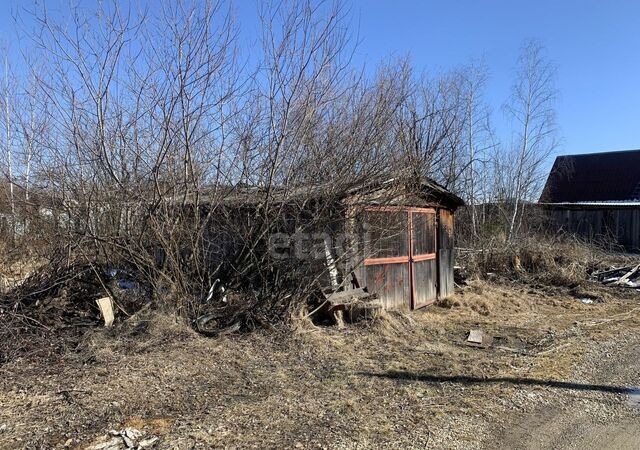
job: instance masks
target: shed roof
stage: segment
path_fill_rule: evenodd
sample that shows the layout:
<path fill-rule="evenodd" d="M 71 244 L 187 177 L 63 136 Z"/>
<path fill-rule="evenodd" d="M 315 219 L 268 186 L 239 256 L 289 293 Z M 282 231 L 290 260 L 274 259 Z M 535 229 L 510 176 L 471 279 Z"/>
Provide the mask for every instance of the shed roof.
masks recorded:
<path fill-rule="evenodd" d="M 565 203 L 623 201 L 640 200 L 640 150 L 630 150 L 598 153 L 557 156 L 540 198 L 540 203 Z"/>
<path fill-rule="evenodd" d="M 464 205 L 464 201 L 458 196 L 448 190 L 433 180 L 426 178 L 406 177 L 398 177 L 379 180 L 375 180 L 367 182 L 358 181 L 351 183 L 347 186 L 338 186 L 334 183 L 321 183 L 282 187 L 276 187 L 269 190 L 259 186 L 212 186 L 207 193 L 200 197 L 200 201 L 205 203 L 214 199 L 228 203 L 249 205 L 263 203 L 269 195 L 272 201 L 295 202 L 297 198 L 304 199 L 326 197 L 332 197 L 336 199 L 352 198 L 356 196 L 365 196 L 366 201 L 375 201 L 369 195 L 390 188 L 400 188 L 405 192 L 409 191 L 419 195 L 431 201 L 455 210 L 458 207 Z"/>

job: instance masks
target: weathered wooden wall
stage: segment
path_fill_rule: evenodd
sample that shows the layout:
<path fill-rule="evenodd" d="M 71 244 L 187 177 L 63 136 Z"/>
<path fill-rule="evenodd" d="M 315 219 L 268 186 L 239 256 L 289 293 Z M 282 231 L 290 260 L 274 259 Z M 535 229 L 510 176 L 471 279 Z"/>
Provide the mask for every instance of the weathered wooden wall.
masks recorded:
<path fill-rule="evenodd" d="M 453 275 L 454 259 L 454 215 L 450 211 L 441 209 L 439 212 L 438 244 L 439 294 L 440 298 L 444 298 L 454 293 L 454 279 Z"/>
<path fill-rule="evenodd" d="M 400 209 L 367 210 L 359 219 L 359 234 L 361 254 L 358 258 L 362 261 L 357 272 L 359 277 L 370 292 L 374 292 L 379 295 L 385 309 L 410 309 L 411 289 L 409 227 L 409 219 L 407 211 Z"/>
<path fill-rule="evenodd" d="M 630 251 L 640 251 L 640 207 L 627 208 L 591 208 L 587 209 L 571 208 L 548 208 L 547 210 L 553 226 L 590 240 L 608 240 L 621 246 Z"/>
<path fill-rule="evenodd" d="M 437 283 L 438 279 L 437 274 L 437 266 L 436 259 L 430 259 L 432 260 L 419 261 L 413 263 L 414 302 L 413 308 L 419 308 L 428 305 L 437 299 Z"/>
<path fill-rule="evenodd" d="M 409 263 L 396 263 L 392 264 L 382 264 L 365 266 L 365 284 L 370 292 L 378 293 L 385 309 L 409 309 L 410 288 Z"/>

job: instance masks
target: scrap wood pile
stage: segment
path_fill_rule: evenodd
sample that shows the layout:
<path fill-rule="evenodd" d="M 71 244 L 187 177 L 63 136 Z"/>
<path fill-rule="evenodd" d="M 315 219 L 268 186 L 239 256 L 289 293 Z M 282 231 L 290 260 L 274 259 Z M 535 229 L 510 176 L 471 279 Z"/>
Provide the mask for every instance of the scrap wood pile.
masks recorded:
<path fill-rule="evenodd" d="M 164 311 L 173 307 L 171 312 L 184 315 L 198 332 L 210 337 L 259 328 L 272 328 L 274 324 L 289 317 L 290 308 L 301 304 L 291 299 L 297 297 L 292 293 L 280 296 L 261 292 L 249 285 L 228 284 L 217 279 L 203 292 L 195 282 L 191 293 L 177 293 L 166 283 L 148 280 L 131 268 L 123 268 L 112 264 L 84 263 L 69 263 L 63 260 L 42 266 L 10 290 L 0 295 L 0 363 L 24 353 L 47 354 L 73 348 L 79 337 L 90 328 L 108 326 L 126 320 L 144 308 L 157 308 Z M 362 313 L 364 309 L 352 302 L 346 313 L 348 321 Z"/>
<path fill-rule="evenodd" d="M 320 304 L 310 315 L 316 315 L 316 318 L 328 318 L 329 321 L 343 328 L 345 319 L 350 323 L 354 323 L 363 320 L 369 320 L 377 318 L 381 313 L 383 306 L 377 294 L 369 292 L 366 286 L 361 287 L 361 283 L 353 271 L 349 285 L 341 288 L 339 286 L 321 287 L 322 299 Z"/>
<path fill-rule="evenodd" d="M 606 285 L 619 287 L 632 288 L 640 288 L 640 264 L 632 265 L 621 267 L 615 267 L 605 270 L 592 273 L 590 279 L 592 281 L 599 282 Z"/>
<path fill-rule="evenodd" d="M 157 436 L 145 437 L 145 432 L 132 428 L 126 428 L 120 431 L 112 430 L 107 434 L 99 437 L 89 445 L 85 447 L 85 450 L 123 450 L 134 449 L 141 450 L 154 447 L 159 439 Z M 73 442 L 69 442 L 70 446 Z"/>
<path fill-rule="evenodd" d="M 71 262 L 63 258 L 42 266 L 10 290 L 0 295 L 0 363 L 22 354 L 32 353 L 45 355 L 74 348 L 86 330 L 124 321 L 144 308 L 167 310 L 187 318 L 199 333 L 215 336 L 260 328 L 269 328 L 293 316 L 294 308 L 310 307 L 314 320 L 342 326 L 346 322 L 376 319 L 383 307 L 377 296 L 368 292 L 366 287 L 360 287 L 354 274 L 349 288 L 335 285 L 325 290 L 315 284 L 286 278 L 288 290 L 270 291 L 247 282 L 223 282 L 218 278 L 206 289 L 196 282 L 186 290 L 177 292 L 164 282 L 149 279 L 134 269 L 106 263 Z M 307 288 L 307 292 L 301 291 L 300 286 Z"/>

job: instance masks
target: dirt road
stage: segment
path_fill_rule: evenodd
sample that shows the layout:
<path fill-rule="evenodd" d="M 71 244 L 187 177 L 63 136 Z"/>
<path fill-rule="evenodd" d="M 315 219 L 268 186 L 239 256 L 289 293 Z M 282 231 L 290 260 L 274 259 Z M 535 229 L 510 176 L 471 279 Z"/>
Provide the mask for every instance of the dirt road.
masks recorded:
<path fill-rule="evenodd" d="M 624 390 L 640 386 L 640 340 L 637 335 L 631 334 L 604 344 L 599 348 L 585 356 L 585 360 L 577 370 L 576 376 L 584 381 L 583 388 L 570 389 L 574 392 L 557 392 L 558 397 L 551 406 L 540 407 L 531 412 L 520 414 L 497 428 L 496 433 L 483 444 L 484 448 L 525 449 L 588 449 L 619 450 L 640 448 L 640 406 L 635 404 L 637 400 L 637 393 L 628 394 Z"/>

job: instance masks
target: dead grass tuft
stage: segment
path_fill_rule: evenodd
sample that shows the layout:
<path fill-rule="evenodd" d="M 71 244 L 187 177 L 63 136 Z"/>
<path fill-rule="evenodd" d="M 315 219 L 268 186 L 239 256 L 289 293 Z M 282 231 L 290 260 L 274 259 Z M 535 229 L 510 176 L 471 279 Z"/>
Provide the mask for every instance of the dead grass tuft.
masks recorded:
<path fill-rule="evenodd" d="M 173 419 L 164 417 L 160 418 L 144 418 L 135 416 L 127 419 L 123 424 L 123 428 L 134 428 L 155 435 L 164 435 L 169 432 L 175 420 Z"/>
<path fill-rule="evenodd" d="M 142 310 L 124 321 L 119 323 L 108 329 L 98 329 L 87 332 L 78 347 L 76 352 L 77 356 L 87 362 L 109 362 L 120 355 L 145 353 L 162 348 L 171 348 L 198 336 L 191 326 L 180 316 L 149 310 Z"/>
<path fill-rule="evenodd" d="M 435 305 L 439 307 L 449 309 L 458 307 L 462 307 L 462 303 L 456 298 L 451 297 L 447 297 L 445 298 L 441 298 L 437 299 Z"/>
<path fill-rule="evenodd" d="M 414 330 L 418 325 L 415 320 L 408 314 L 401 311 L 389 310 L 383 310 L 371 324 L 371 331 L 388 336 L 397 336 Z"/>
<path fill-rule="evenodd" d="M 315 331 L 319 328 L 313 323 L 312 316 L 306 306 L 294 311 L 291 315 L 289 322 L 291 328 L 294 333 L 304 333 L 312 331 Z"/>

